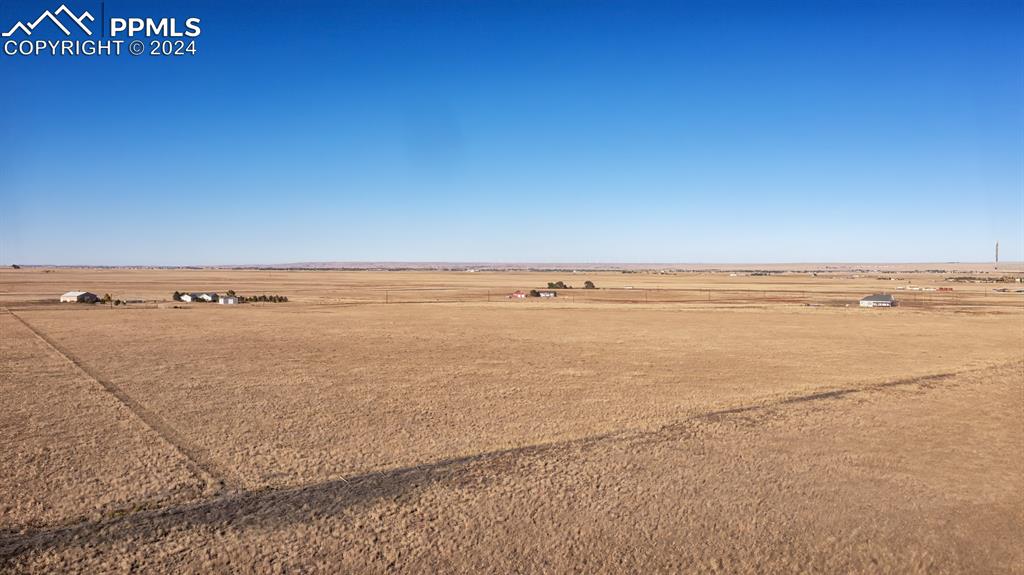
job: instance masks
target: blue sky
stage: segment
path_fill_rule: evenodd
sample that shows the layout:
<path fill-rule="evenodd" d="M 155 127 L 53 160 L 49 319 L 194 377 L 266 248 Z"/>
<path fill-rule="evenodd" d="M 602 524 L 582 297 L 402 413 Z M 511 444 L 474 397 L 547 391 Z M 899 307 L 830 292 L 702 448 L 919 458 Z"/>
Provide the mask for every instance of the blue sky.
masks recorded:
<path fill-rule="evenodd" d="M 1018 2 L 382 2 L 132 2 L 107 0 L 106 16 L 200 17 L 203 30 L 195 57 L 0 57 L 0 263 L 166 265 L 277 263 L 316 260 L 622 262 L 988 261 L 998 238 L 1004 260 L 1024 260 L 1024 5 Z M 0 2 L 1 29 L 61 2 Z M 68 0 L 69 9 L 99 13 L 99 2 Z"/>

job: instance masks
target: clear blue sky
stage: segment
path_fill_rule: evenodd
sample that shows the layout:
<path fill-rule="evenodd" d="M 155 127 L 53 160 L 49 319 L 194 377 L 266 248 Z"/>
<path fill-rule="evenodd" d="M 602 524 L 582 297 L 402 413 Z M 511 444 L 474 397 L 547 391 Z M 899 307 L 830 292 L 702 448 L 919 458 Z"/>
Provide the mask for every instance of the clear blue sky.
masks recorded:
<path fill-rule="evenodd" d="M 244 264 L 323 260 L 622 262 L 988 261 L 998 238 L 1004 261 L 1024 258 L 1024 2 L 496 2 L 135 2 L 107 0 L 106 15 L 202 17 L 199 55 L 188 59 L 0 57 L 0 262 L 35 264 Z M 4 2 L 0 6 L 2 29 L 61 2 Z M 98 11 L 99 2 L 66 0 L 70 9 Z"/>

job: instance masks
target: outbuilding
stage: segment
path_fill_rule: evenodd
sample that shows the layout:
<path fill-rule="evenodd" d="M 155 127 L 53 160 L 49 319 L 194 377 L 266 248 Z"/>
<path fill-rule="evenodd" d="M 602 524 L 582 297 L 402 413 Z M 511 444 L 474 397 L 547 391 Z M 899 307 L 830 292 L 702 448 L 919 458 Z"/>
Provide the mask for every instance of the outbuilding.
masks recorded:
<path fill-rule="evenodd" d="M 538 293 L 538 297 L 545 298 L 550 298 L 557 297 L 557 292 L 552 290 L 539 290 Z"/>
<path fill-rule="evenodd" d="M 201 301 L 212 302 L 218 300 L 218 294 L 207 292 L 194 292 L 181 295 L 181 301 L 186 302 L 192 302 Z"/>
<path fill-rule="evenodd" d="M 507 297 L 510 299 L 522 299 L 526 298 L 528 294 L 522 290 L 518 290 L 513 292 Z"/>
<path fill-rule="evenodd" d="M 238 303 L 238 298 L 235 296 L 220 296 L 218 299 L 218 303 L 222 305 L 232 305 Z"/>
<path fill-rule="evenodd" d="M 896 305 L 896 301 L 892 295 L 888 294 L 873 294 L 860 299 L 860 307 L 892 307 Z"/>
<path fill-rule="evenodd" d="M 81 303 L 95 303 L 100 300 L 97 295 L 90 292 L 82 291 L 68 291 L 60 297 L 60 302 Z"/>

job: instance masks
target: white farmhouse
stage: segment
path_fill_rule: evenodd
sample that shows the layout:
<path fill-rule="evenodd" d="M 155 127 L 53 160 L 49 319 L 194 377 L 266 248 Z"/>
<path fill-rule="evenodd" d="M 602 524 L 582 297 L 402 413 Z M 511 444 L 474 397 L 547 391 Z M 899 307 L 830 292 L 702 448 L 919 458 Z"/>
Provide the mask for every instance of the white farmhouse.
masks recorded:
<path fill-rule="evenodd" d="M 210 292 L 191 292 L 193 293 L 182 294 L 180 297 L 181 301 L 186 302 L 195 302 L 199 301 L 212 302 L 218 300 L 218 294 Z"/>
<path fill-rule="evenodd" d="M 896 305 L 896 302 L 892 295 L 886 294 L 874 294 L 865 297 L 860 300 L 860 307 L 892 307 Z"/>

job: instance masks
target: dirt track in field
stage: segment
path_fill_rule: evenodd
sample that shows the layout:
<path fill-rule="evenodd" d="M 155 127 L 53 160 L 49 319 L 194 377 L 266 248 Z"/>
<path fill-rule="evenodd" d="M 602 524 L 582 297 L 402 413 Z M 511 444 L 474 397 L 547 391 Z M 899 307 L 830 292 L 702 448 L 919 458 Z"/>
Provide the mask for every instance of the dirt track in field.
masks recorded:
<path fill-rule="evenodd" d="M 193 472 L 205 478 L 208 484 L 221 488 L 229 487 L 233 484 L 228 482 L 229 473 L 210 460 L 208 455 L 200 449 L 187 443 L 174 428 L 115 385 L 106 380 L 91 370 L 78 359 L 49 338 L 38 331 L 13 312 L 8 312 L 13 317 L 56 354 L 65 359 L 79 371 L 100 386 L 118 401 L 163 440 L 172 446 L 185 457 Z"/>

